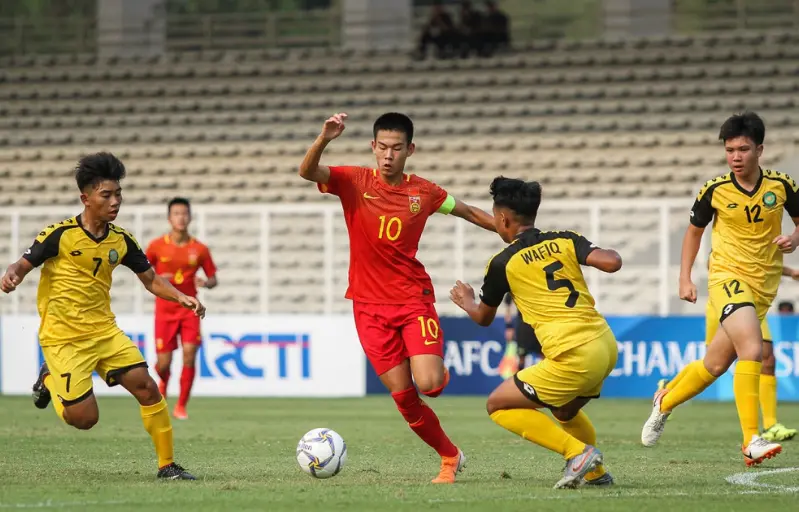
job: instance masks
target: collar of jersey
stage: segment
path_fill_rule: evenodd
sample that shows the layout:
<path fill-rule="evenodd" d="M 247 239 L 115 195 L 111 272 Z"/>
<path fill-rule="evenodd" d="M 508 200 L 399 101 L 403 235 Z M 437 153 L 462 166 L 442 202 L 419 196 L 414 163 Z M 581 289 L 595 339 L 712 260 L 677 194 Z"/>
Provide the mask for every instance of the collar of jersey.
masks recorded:
<path fill-rule="evenodd" d="M 194 238 L 190 236 L 188 240 L 182 245 L 175 244 L 171 239 L 170 235 L 166 234 L 163 239 L 165 244 L 169 245 L 173 245 L 177 247 L 186 247 L 190 245 L 194 242 Z"/>
<path fill-rule="evenodd" d="M 759 176 L 754 188 L 750 191 L 748 191 L 741 186 L 738 182 L 733 171 L 730 172 L 730 177 L 733 184 L 740 192 L 748 196 L 748 197 L 752 197 L 758 192 L 763 180 L 764 174 L 762 168 L 759 168 Z"/>
<path fill-rule="evenodd" d="M 80 214 L 76 217 L 76 221 L 83 231 L 90 239 L 96 243 L 100 243 L 107 238 L 110 231 L 109 223 L 106 223 L 105 230 L 104 234 L 100 238 L 96 237 L 91 233 L 85 229 L 82 223 L 81 215 Z"/>
<path fill-rule="evenodd" d="M 522 238 L 526 236 L 537 236 L 541 232 L 539 228 L 533 227 L 534 228 L 527 229 L 517 234 L 513 241 L 514 242 L 515 242 Z"/>
<path fill-rule="evenodd" d="M 403 183 L 409 183 L 412 175 L 403 172 L 403 180 L 397 185 L 391 185 L 385 182 L 380 178 L 378 169 L 372 169 L 372 173 L 375 181 L 380 185 L 378 186 L 384 187 L 390 189 L 397 189 L 401 188 Z"/>

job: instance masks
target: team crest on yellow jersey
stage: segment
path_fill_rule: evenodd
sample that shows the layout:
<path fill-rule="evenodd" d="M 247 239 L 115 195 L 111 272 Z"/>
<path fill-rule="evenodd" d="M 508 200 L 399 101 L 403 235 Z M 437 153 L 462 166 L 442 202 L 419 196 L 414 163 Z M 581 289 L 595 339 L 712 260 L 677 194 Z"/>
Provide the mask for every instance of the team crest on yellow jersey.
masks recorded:
<path fill-rule="evenodd" d="M 410 212 L 413 214 L 419 213 L 421 210 L 421 198 L 420 193 L 418 189 L 409 189 L 409 200 Z"/>
<path fill-rule="evenodd" d="M 765 207 L 770 209 L 775 207 L 777 203 L 777 195 L 773 192 L 769 191 L 764 194 L 763 199 L 763 203 Z"/>
<path fill-rule="evenodd" d="M 119 260 L 119 256 L 118 252 L 114 249 L 110 249 L 108 256 L 108 260 L 111 265 L 115 265 L 117 264 Z"/>

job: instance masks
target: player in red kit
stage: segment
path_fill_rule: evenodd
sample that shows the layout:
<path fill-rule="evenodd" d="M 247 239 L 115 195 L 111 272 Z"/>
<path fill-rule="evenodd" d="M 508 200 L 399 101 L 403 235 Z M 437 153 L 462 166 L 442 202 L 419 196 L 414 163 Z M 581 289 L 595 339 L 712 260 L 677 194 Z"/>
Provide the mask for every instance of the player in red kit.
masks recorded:
<path fill-rule="evenodd" d="M 212 288 L 217 285 L 216 268 L 208 248 L 188 234 L 188 227 L 191 221 L 191 213 L 189 200 L 182 198 L 173 198 L 168 205 L 168 219 L 171 226 L 171 232 L 152 241 L 145 254 L 158 275 L 165 277 L 181 292 L 192 297 L 197 297 L 197 287 Z M 177 419 L 188 419 L 186 408 L 195 376 L 195 362 L 197 349 L 201 344 L 200 319 L 195 315 L 187 315 L 182 308 L 176 308 L 172 303 L 157 298 L 155 304 L 155 332 L 157 359 L 156 371 L 160 377 L 159 389 L 165 397 L 172 360 L 172 352 L 177 349 L 179 336 L 183 352 L 183 366 L 180 381 L 180 390 L 178 402 L 173 411 L 173 416 Z M 199 268 L 203 269 L 205 279 L 196 275 Z"/>
<path fill-rule="evenodd" d="M 450 380 L 443 362 L 444 339 L 434 305 L 435 297 L 431 280 L 416 256 L 421 235 L 428 218 L 435 213 L 452 214 L 490 231 L 495 230 L 492 216 L 481 210 L 464 204 L 433 183 L 414 175 L 404 173 L 406 159 L 414 153 L 413 124 L 406 115 L 395 113 L 384 114 L 374 122 L 372 148 L 377 160 L 377 168 L 319 166 L 320 158 L 326 146 L 343 132 L 347 115 L 342 113 L 329 118 L 301 164 L 299 176 L 317 183 L 320 191 L 338 196 L 342 204 L 350 242 L 349 286 L 346 297 L 352 300 L 357 332 L 366 356 L 391 394 L 399 411 L 415 433 L 442 457 L 440 473 L 433 483 L 452 483 L 465 462 L 463 452 L 453 444 L 444 432 L 435 413 L 419 398 L 418 391 L 431 398 L 440 395 Z"/>

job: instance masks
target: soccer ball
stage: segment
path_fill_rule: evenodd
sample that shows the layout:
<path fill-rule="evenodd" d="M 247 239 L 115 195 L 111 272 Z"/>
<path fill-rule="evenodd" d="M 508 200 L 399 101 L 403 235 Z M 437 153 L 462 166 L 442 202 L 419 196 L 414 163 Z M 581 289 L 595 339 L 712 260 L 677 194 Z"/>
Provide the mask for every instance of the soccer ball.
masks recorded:
<path fill-rule="evenodd" d="M 333 430 L 325 428 L 318 428 L 310 431 L 304 435 L 298 443 L 296 453 L 297 461 L 301 469 L 313 477 L 323 479 L 329 478 L 339 473 L 347 463 L 347 449 L 346 444 L 341 436 Z"/>

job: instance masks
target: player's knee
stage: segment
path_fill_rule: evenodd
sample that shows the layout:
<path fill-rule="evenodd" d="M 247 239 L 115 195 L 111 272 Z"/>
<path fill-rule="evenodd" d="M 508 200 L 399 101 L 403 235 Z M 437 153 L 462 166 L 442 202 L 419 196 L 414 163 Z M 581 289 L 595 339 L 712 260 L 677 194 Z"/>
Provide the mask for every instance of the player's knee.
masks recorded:
<path fill-rule="evenodd" d="M 764 342 L 762 349 L 762 364 L 764 373 L 767 368 L 769 368 L 773 370 L 776 365 L 776 358 L 773 349 L 772 344 L 768 342 Z"/>
<path fill-rule="evenodd" d="M 135 384 L 130 390 L 141 405 L 153 405 L 159 402 L 162 398 L 157 385 L 153 379 L 148 377 L 147 379 L 143 379 Z"/>
<path fill-rule="evenodd" d="M 765 354 L 762 361 L 761 374 L 768 375 L 775 375 L 776 367 L 776 359 L 773 353 L 772 353 L 767 356 Z"/>
<path fill-rule="evenodd" d="M 417 382 L 417 387 L 420 393 L 428 397 L 434 398 L 439 396 L 443 392 L 444 388 L 444 383 L 443 379 L 434 379 L 421 384 Z"/>
<path fill-rule="evenodd" d="M 84 413 L 86 414 L 77 415 L 75 416 L 71 415 L 67 418 L 65 417 L 70 425 L 77 429 L 82 430 L 89 430 L 97 424 L 99 420 L 99 413 Z"/>
<path fill-rule="evenodd" d="M 444 369 L 443 372 L 434 372 L 428 375 L 418 377 L 414 376 L 419 392 L 428 397 L 435 398 L 442 394 L 448 384 L 450 379 L 448 370 Z"/>
<path fill-rule="evenodd" d="M 489 416 L 500 410 L 504 408 L 500 402 L 496 399 L 494 394 L 491 394 L 487 400 L 486 405 L 486 411 Z"/>
<path fill-rule="evenodd" d="M 722 362 L 709 361 L 705 361 L 704 365 L 706 369 L 712 376 L 717 378 L 724 374 L 729 368 L 729 366 Z"/>
<path fill-rule="evenodd" d="M 568 407 L 563 407 L 556 409 L 552 410 L 553 416 L 561 422 L 567 422 L 572 420 L 576 416 L 579 411 L 579 409 Z"/>

